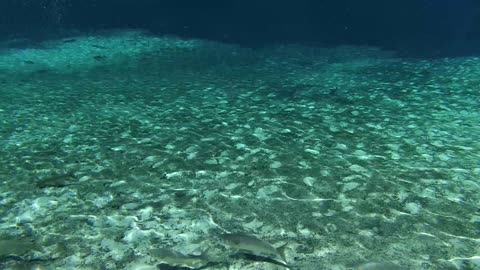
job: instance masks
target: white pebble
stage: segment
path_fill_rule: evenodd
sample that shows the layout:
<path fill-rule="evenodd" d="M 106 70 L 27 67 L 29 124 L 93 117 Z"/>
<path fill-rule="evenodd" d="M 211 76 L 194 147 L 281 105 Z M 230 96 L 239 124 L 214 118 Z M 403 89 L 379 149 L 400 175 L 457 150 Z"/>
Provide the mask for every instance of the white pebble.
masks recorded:
<path fill-rule="evenodd" d="M 305 149 L 305 152 L 316 155 L 318 155 L 321 153 L 319 151 L 312 149 Z"/>
<path fill-rule="evenodd" d="M 278 161 L 273 162 L 270 166 L 270 168 L 275 169 L 280 168 L 282 165 L 282 163 Z"/>

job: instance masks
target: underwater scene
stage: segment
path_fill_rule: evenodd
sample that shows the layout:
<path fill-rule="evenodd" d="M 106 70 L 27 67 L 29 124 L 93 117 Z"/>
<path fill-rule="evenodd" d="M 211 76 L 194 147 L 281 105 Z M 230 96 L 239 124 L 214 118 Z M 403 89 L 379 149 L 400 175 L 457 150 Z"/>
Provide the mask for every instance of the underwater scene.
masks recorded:
<path fill-rule="evenodd" d="M 420 59 L 401 56 L 394 52 L 370 46 L 350 46 L 314 47 L 290 44 L 251 48 L 207 40 L 154 35 L 142 30 L 113 30 L 25 44 L 18 40 L 1 44 L 0 57 L 0 269 L 200 269 L 387 270 L 402 269 L 461 270 L 480 269 L 480 57 Z"/>

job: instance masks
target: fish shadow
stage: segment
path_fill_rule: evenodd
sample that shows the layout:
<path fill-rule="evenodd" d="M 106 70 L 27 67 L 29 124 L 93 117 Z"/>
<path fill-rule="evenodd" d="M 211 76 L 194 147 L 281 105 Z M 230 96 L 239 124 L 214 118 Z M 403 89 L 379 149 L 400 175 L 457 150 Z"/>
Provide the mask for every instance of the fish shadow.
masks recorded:
<path fill-rule="evenodd" d="M 257 255 L 255 255 L 250 253 L 238 252 L 240 253 L 236 253 L 230 256 L 231 257 L 235 259 L 241 259 L 259 262 L 264 262 L 273 264 L 284 267 L 288 269 L 293 269 L 292 267 L 284 263 L 268 257 Z"/>
<path fill-rule="evenodd" d="M 219 262 L 210 262 L 198 268 L 193 268 L 182 266 L 175 266 L 164 263 L 157 264 L 157 268 L 161 270 L 199 270 L 206 269 L 210 267 L 217 266 L 225 263 Z"/>

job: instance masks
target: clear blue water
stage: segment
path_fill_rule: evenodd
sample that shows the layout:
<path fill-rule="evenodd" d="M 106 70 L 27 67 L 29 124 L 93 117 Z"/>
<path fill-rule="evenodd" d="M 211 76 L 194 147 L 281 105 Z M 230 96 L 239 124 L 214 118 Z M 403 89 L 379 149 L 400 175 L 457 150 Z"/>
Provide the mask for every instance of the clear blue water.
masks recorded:
<path fill-rule="evenodd" d="M 166 248 L 189 257 L 206 251 L 208 269 L 284 269 L 281 265 L 238 255 L 238 251 L 222 245 L 217 238 L 219 233 L 232 232 L 254 235 L 275 247 L 287 243 L 286 260 L 295 269 L 372 269 L 356 262 L 384 262 L 382 270 L 392 263 L 404 269 L 478 269 L 480 226 L 480 143 L 479 106 L 480 58 L 471 57 L 428 60 L 407 59 L 372 47 L 347 47 L 313 48 L 290 45 L 251 49 L 206 41 L 154 37 L 138 32 L 118 32 L 103 35 L 83 35 L 67 40 L 53 40 L 32 48 L 3 49 L 0 54 L 0 265 L 5 269 L 110 269 L 168 269 L 176 264 L 151 255 L 151 248 Z"/>

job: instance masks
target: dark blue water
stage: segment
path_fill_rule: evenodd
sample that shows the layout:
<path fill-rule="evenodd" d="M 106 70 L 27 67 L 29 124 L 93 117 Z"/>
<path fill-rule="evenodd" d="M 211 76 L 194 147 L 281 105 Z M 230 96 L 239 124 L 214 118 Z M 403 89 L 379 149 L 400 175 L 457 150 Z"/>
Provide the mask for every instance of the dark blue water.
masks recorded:
<path fill-rule="evenodd" d="M 0 38 L 43 38 L 53 35 L 66 35 L 75 30 L 91 30 L 119 28 L 142 28 L 158 34 L 169 34 L 238 43 L 248 46 L 260 46 L 276 43 L 296 43 L 334 46 L 344 44 L 369 45 L 406 52 L 420 56 L 457 55 L 476 53 L 480 37 L 480 2 L 473 0 L 410 0 L 394 3 L 377 0 L 361 1 L 346 0 L 338 1 L 321 1 L 301 0 L 294 3 L 289 1 L 241 1 L 235 0 L 229 1 L 211 0 L 202 2 L 194 1 L 159 1 L 149 0 L 133 1 L 61 0 L 22 1 L 6 0 L 0 3 Z"/>

